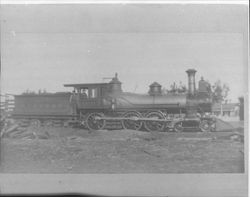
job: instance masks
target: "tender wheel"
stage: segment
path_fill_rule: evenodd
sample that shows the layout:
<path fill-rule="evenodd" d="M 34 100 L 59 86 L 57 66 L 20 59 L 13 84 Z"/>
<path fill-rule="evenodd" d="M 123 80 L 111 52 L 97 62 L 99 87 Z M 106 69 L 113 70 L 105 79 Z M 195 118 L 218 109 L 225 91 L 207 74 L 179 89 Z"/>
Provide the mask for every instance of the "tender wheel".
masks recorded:
<path fill-rule="evenodd" d="M 20 127 L 29 127 L 30 125 L 30 120 L 26 119 L 20 119 L 22 120 L 17 120 L 16 124 L 17 123 Z"/>
<path fill-rule="evenodd" d="M 177 132 L 182 132 L 184 129 L 182 125 L 182 122 L 177 122 L 174 126 L 174 130 Z"/>
<path fill-rule="evenodd" d="M 143 116 L 138 112 L 136 111 L 128 111 L 130 112 L 126 112 L 123 116 L 125 118 L 131 118 L 131 120 L 124 120 L 122 121 L 122 125 L 124 129 L 139 130 L 141 129 L 143 122 L 137 119 Z"/>
<path fill-rule="evenodd" d="M 45 122 L 44 120 L 43 126 L 46 127 L 53 127 L 53 120 L 46 120 Z"/>
<path fill-rule="evenodd" d="M 165 127 L 165 122 L 161 122 L 156 120 L 163 119 L 164 119 L 164 115 L 160 112 L 149 112 L 146 116 L 146 118 L 152 118 L 152 120 L 145 121 L 145 124 L 144 125 L 147 130 L 151 132 L 152 131 L 163 131 Z"/>
<path fill-rule="evenodd" d="M 34 120 L 31 120 L 30 125 L 31 128 L 40 128 L 41 127 L 41 123 L 40 120 L 36 119 L 32 119 Z"/>
<path fill-rule="evenodd" d="M 211 131 L 211 128 L 208 121 L 207 120 L 203 120 L 201 121 L 199 126 L 202 132 L 207 132 Z"/>
<path fill-rule="evenodd" d="M 98 118 L 104 117 L 103 116 L 103 114 L 99 113 L 98 113 L 92 113 L 88 115 L 86 119 L 86 125 L 89 130 L 100 130 L 104 128 L 105 126 L 106 121 Z"/>

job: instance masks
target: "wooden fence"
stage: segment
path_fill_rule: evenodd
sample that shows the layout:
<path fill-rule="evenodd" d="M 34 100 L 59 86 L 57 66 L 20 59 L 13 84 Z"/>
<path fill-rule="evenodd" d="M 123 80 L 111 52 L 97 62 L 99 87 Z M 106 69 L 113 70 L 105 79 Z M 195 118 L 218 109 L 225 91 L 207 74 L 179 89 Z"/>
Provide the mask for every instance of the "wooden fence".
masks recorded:
<path fill-rule="evenodd" d="M 1 97 L 0 108 L 1 112 L 1 116 L 4 115 L 2 116 L 7 116 L 11 115 L 12 111 L 13 112 L 15 105 L 14 95 L 10 94 L 6 94 L 4 95 L 0 95 Z"/>

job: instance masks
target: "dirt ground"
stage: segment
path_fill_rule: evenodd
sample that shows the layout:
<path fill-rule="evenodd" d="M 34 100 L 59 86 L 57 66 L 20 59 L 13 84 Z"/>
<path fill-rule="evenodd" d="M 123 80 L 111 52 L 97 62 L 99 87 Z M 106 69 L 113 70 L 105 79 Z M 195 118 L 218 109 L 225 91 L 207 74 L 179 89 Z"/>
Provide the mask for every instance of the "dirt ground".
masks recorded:
<path fill-rule="evenodd" d="M 106 130 L 91 132 L 83 129 L 75 128 L 42 128 L 43 132 L 49 133 L 50 137 L 47 139 L 31 139 L 1 138 L 1 159 L 0 172 L 5 173 L 244 173 L 244 152 L 243 131 L 239 131 L 223 132 L 216 132 L 204 133 L 191 131 L 182 133 L 168 132 L 161 132 L 151 133 L 142 131 L 124 130 Z"/>

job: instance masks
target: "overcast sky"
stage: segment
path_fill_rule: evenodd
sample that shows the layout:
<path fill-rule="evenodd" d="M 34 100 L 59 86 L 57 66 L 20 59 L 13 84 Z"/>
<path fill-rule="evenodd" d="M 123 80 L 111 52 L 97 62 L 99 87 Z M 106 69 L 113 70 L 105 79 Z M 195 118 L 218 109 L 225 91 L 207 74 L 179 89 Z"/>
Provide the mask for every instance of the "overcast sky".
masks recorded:
<path fill-rule="evenodd" d="M 219 79 L 230 86 L 231 91 L 229 97 L 233 101 L 246 92 L 247 66 L 246 35 L 247 13 L 247 6 L 233 5 L 134 5 L 113 5 L 109 4 L 103 5 L 83 5 L 2 5 L 1 32 L 1 50 L 2 62 L 1 83 L 2 93 L 11 93 L 18 94 L 23 92 L 27 89 L 33 90 L 44 89 L 51 92 L 60 91 L 72 91 L 62 85 L 68 83 L 80 83 L 103 82 L 102 77 L 113 77 L 116 71 L 123 84 L 123 90 L 133 92 L 144 93 L 148 91 L 148 87 L 153 81 L 157 81 L 168 89 L 171 83 L 181 81 L 187 85 L 187 77 L 185 71 L 190 68 L 195 68 L 197 72 L 196 82 L 201 76 L 213 83 Z"/>

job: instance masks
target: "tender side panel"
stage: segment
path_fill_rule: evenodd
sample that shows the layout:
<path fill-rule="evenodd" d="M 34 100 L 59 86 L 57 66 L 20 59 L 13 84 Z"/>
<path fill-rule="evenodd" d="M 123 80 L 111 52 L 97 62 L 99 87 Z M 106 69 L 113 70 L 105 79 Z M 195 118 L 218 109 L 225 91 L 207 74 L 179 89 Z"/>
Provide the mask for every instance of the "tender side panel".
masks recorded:
<path fill-rule="evenodd" d="M 21 95 L 15 96 L 15 106 L 14 110 L 13 115 L 61 115 L 59 116 L 67 115 L 71 115 L 72 110 L 69 102 L 70 96 L 70 94 L 65 93 L 63 94 L 57 94 L 37 95 Z"/>

